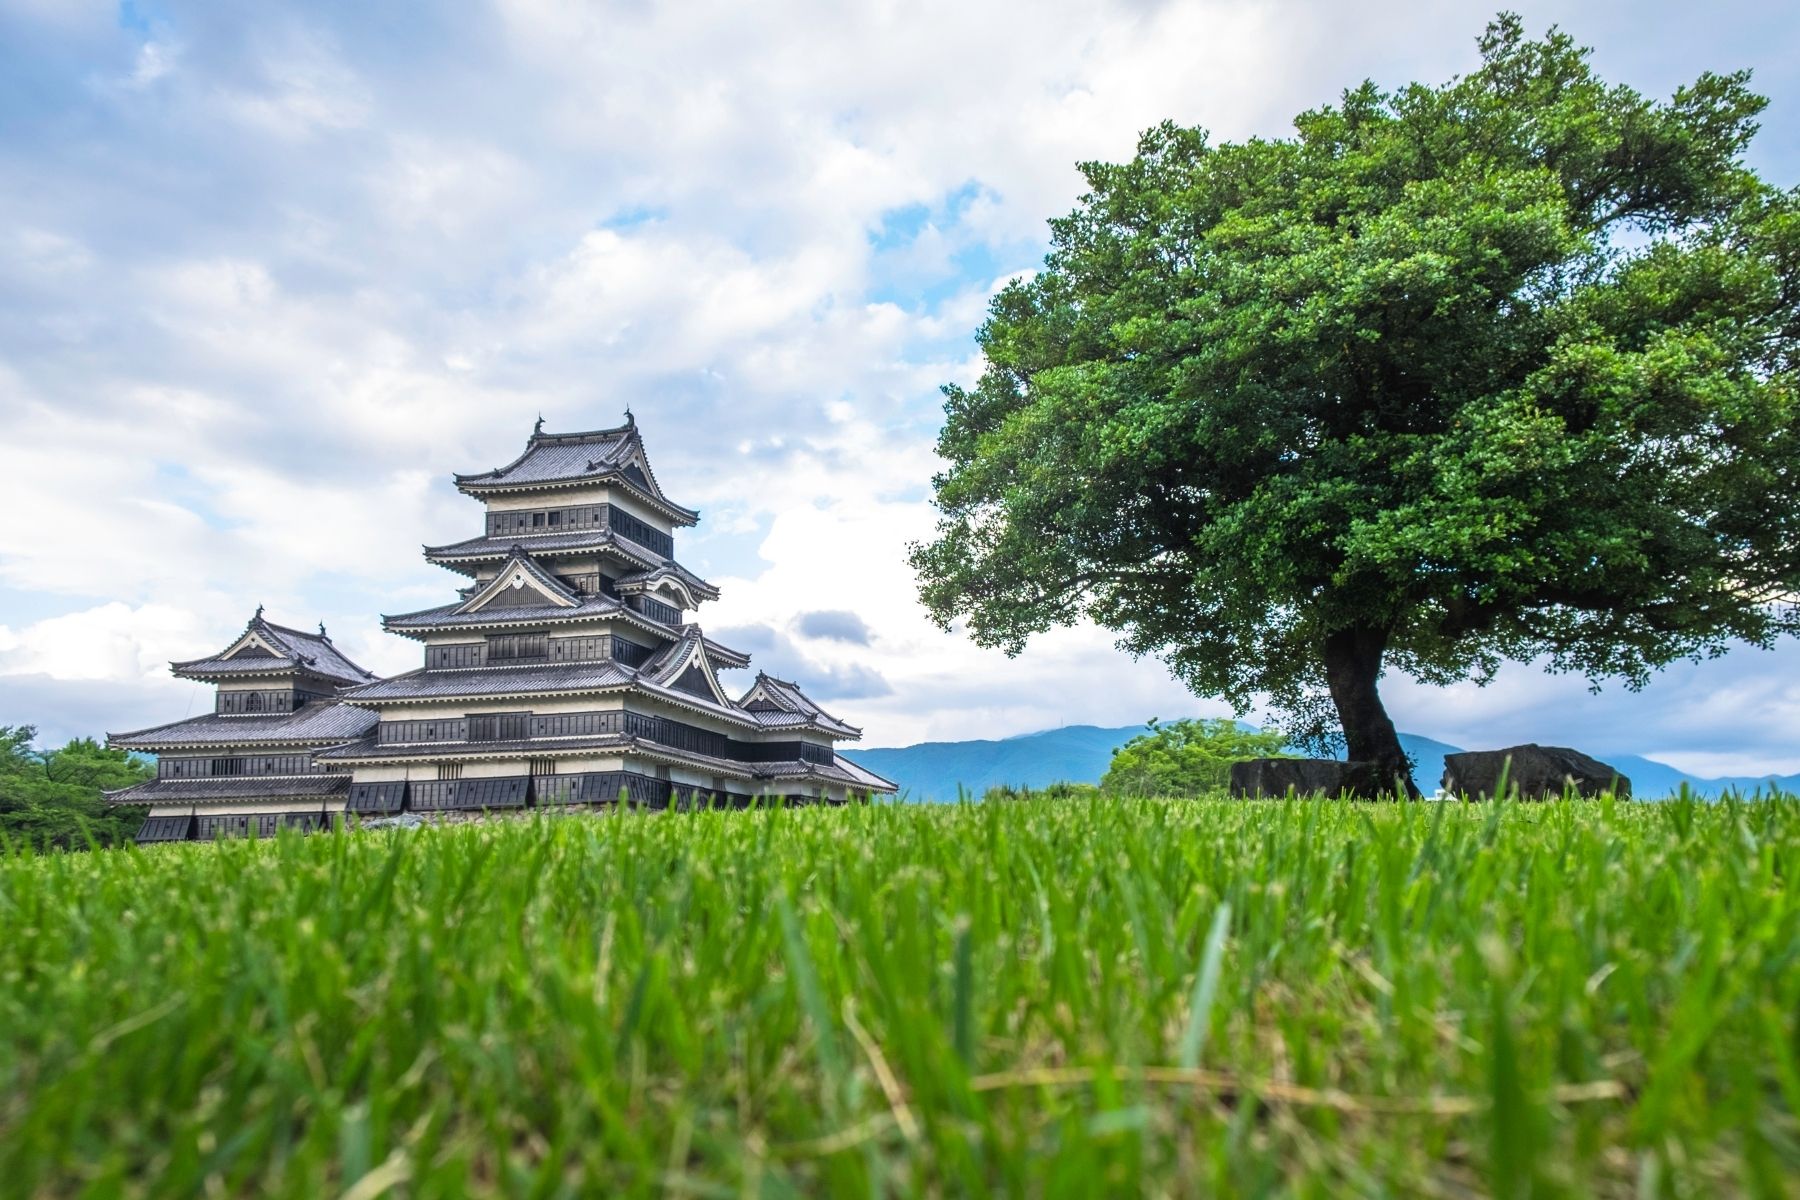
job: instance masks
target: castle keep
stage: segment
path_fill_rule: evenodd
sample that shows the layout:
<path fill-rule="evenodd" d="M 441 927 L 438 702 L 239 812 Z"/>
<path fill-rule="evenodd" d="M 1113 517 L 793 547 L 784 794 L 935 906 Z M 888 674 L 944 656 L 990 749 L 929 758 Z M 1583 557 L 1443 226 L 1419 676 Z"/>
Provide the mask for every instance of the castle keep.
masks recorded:
<path fill-rule="evenodd" d="M 178 676 L 217 684 L 214 713 L 109 739 L 109 745 L 158 755 L 158 778 L 108 797 L 113 803 L 151 805 L 140 842 L 271 831 L 283 823 L 317 828 L 342 811 L 366 820 L 402 814 L 629 804 L 654 808 L 687 803 L 746 805 L 761 796 L 830 804 L 895 788 L 837 753 L 836 744 L 861 734 L 808 699 L 797 685 L 762 674 L 735 700 L 720 685 L 718 670 L 748 667 L 749 656 L 708 639 L 693 614 L 719 591 L 675 560 L 675 529 L 695 526 L 699 516 L 663 495 L 630 416 L 619 428 L 572 434 L 533 432 L 522 455 L 503 468 L 454 478 L 458 489 L 485 507 L 479 536 L 425 550 L 425 558 L 468 579 L 451 604 L 383 618 L 384 629 L 422 643 L 422 668 L 386 679 L 376 678 L 337 652 L 324 632 L 304 634 L 255 617 L 238 640 L 208 659 L 171 665 Z"/>

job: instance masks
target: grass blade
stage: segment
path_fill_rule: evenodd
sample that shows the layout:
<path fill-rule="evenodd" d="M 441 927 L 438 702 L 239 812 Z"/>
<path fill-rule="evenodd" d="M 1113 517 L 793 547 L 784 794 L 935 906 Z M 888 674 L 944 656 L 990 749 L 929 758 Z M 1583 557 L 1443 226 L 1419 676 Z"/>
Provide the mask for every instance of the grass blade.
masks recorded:
<path fill-rule="evenodd" d="M 1177 1061 L 1182 1068 L 1191 1070 L 1199 1066 L 1210 1026 L 1225 946 L 1231 921 L 1231 907 L 1229 902 L 1221 902 L 1216 910 L 1205 942 L 1190 1004 L 1189 1020 L 1180 1044 Z"/>

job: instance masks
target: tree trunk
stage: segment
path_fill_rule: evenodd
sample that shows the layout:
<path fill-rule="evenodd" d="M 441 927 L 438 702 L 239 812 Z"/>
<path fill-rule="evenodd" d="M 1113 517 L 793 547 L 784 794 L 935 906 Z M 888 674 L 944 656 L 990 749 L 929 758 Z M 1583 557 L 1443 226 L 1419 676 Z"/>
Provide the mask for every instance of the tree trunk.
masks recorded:
<path fill-rule="evenodd" d="M 1373 763 L 1383 791 L 1399 790 L 1409 797 L 1418 798 L 1407 760 L 1394 727 L 1381 702 L 1377 687 L 1388 634 L 1384 630 L 1354 627 L 1331 632 L 1324 642 L 1324 661 L 1327 684 L 1345 737 L 1348 760 Z"/>

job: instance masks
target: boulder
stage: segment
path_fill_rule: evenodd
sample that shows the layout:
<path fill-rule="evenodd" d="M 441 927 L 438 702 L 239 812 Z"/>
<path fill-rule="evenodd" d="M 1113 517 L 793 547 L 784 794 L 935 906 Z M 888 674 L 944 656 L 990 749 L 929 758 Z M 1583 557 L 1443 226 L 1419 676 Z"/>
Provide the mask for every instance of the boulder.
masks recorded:
<path fill-rule="evenodd" d="M 1382 787 L 1372 763 L 1325 759 L 1263 758 L 1232 763 L 1229 784 L 1230 794 L 1240 797 L 1302 795 L 1316 794 L 1373 796 L 1392 789 Z"/>
<path fill-rule="evenodd" d="M 1569 748 L 1526 744 L 1499 750 L 1454 753 L 1446 756 L 1442 786 L 1449 795 L 1477 798 L 1496 796 L 1504 769 L 1508 788 L 1524 799 L 1560 798 L 1571 785 L 1578 795 L 1593 796 L 1609 790 L 1620 797 L 1630 796 L 1630 780 L 1623 773 L 1589 756 Z"/>

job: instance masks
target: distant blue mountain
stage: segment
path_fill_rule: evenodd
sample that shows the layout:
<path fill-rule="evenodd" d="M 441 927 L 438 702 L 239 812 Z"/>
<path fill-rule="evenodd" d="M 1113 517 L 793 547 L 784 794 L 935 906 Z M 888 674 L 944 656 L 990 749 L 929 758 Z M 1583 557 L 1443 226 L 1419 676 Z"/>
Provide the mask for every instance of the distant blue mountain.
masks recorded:
<path fill-rule="evenodd" d="M 928 742 L 902 748 L 850 749 L 847 756 L 900 785 L 908 799 L 954 801 L 961 790 L 978 797 L 990 788 L 1004 785 L 1038 788 L 1056 782 L 1097 782 L 1106 770 L 1115 749 L 1146 730 L 1144 725 L 1116 728 L 1075 725 L 993 741 Z"/>
<path fill-rule="evenodd" d="M 1632 780 L 1633 794 L 1642 797 L 1661 797 L 1677 794 L 1684 782 L 1696 793 L 1706 796 L 1718 796 L 1730 790 L 1747 795 L 1760 790 L 1765 792 L 1774 789 L 1789 793 L 1800 793 L 1800 774 L 1781 776 L 1732 776 L 1705 778 L 1688 775 L 1666 764 L 1632 754 L 1598 755 Z"/>
<path fill-rule="evenodd" d="M 1447 754 L 1458 753 L 1462 748 L 1421 736 L 1402 732 L 1398 735 L 1403 748 L 1415 763 L 1413 776 L 1415 785 L 1423 795 L 1429 796 L 1436 792 L 1440 785 L 1444 770 L 1444 759 Z"/>
<path fill-rule="evenodd" d="M 909 800 L 954 801 L 962 793 L 977 797 L 996 786 L 1040 788 L 1056 782 L 1098 783 L 1118 746 L 1146 731 L 1145 725 L 1110 728 L 1075 725 L 1002 739 L 923 743 L 901 748 L 851 749 L 849 757 L 899 784 Z M 1677 793 L 1684 782 L 1699 795 L 1717 796 L 1730 789 L 1747 793 L 1772 787 L 1800 794 L 1800 776 L 1699 778 L 1657 761 L 1630 754 L 1598 755 L 1631 779 L 1635 796 L 1660 797 Z M 1425 795 L 1435 792 L 1442 777 L 1444 756 L 1461 748 L 1418 735 L 1400 733 L 1401 744 L 1416 763 L 1414 782 Z"/>

